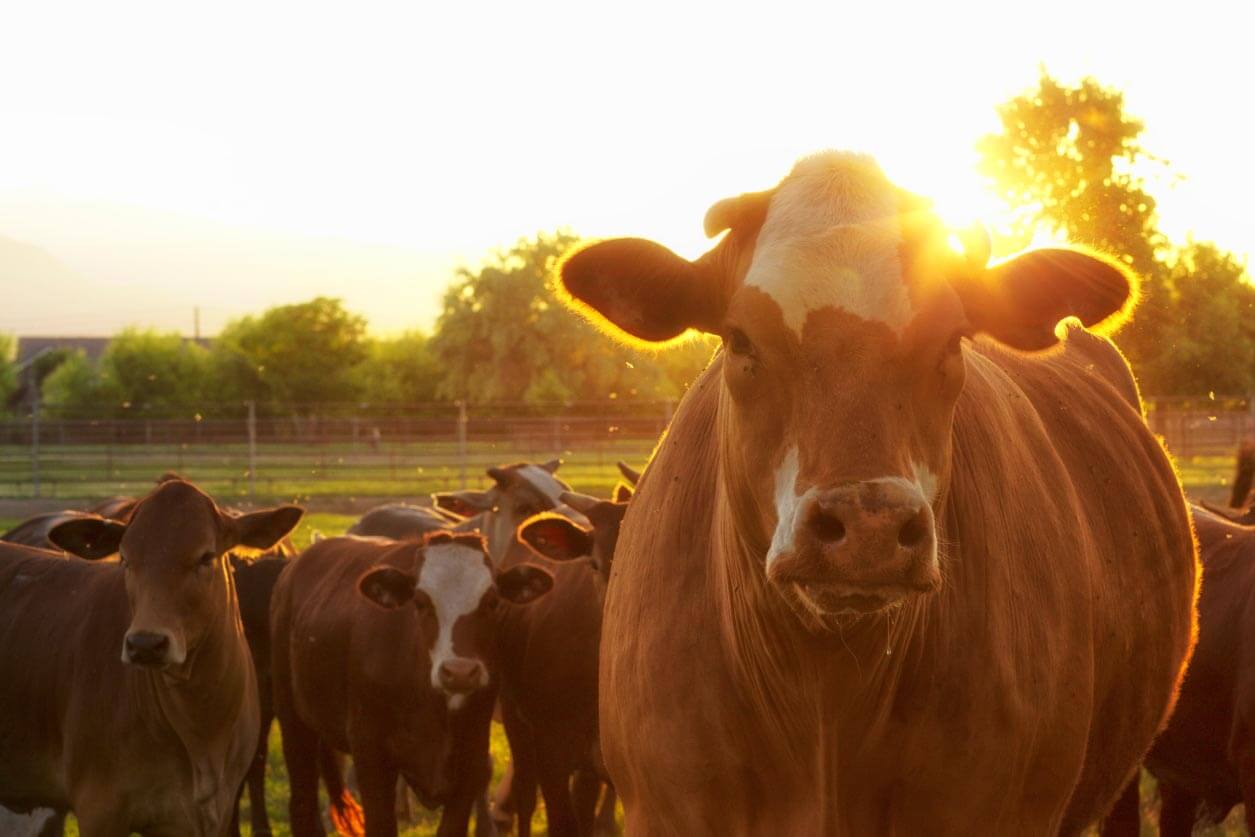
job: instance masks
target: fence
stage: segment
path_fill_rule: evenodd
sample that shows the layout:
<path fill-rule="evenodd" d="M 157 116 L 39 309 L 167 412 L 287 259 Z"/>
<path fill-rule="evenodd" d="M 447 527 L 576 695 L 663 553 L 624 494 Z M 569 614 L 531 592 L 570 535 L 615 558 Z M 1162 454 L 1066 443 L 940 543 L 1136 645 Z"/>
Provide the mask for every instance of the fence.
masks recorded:
<path fill-rule="evenodd" d="M 22 417 L 0 421 L 0 498 L 49 497 L 75 499 L 141 493 L 164 471 L 175 471 L 198 482 L 217 496 L 267 498 L 415 496 L 438 490 L 481 485 L 485 467 L 509 461 L 563 459 L 562 475 L 580 490 L 607 492 L 616 480 L 615 461 L 643 464 L 671 417 L 671 403 L 605 402 L 592 404 L 492 405 L 425 404 L 381 409 L 330 404 L 285 416 L 264 416 L 244 405 L 209 418 L 81 418 L 41 415 L 37 409 Z M 1231 456 L 1237 445 L 1255 431 L 1251 402 L 1241 397 L 1215 400 L 1147 399 L 1148 421 L 1179 460 Z"/>
<path fill-rule="evenodd" d="M 316 496 L 415 496 L 438 490 L 481 485 L 486 467 L 508 461 L 563 459 L 562 476 L 583 490 L 608 491 L 614 484 L 618 459 L 642 466 L 671 417 L 671 403 L 605 403 L 591 404 L 530 405 L 499 404 L 468 407 L 457 404 L 412 405 L 385 410 L 328 405 L 296 415 L 260 416 L 250 405 L 235 416 L 176 418 L 96 418 L 50 417 L 35 409 L 21 418 L 0 421 L 0 497 L 88 498 L 145 492 L 159 474 L 173 470 L 195 481 L 217 496 L 304 499 Z"/>

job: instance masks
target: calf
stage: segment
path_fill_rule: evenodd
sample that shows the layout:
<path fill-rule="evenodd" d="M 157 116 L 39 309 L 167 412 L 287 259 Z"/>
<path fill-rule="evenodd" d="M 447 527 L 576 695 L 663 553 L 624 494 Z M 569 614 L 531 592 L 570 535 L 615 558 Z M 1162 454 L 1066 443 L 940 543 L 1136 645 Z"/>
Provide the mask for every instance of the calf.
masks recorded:
<path fill-rule="evenodd" d="M 331 749 L 353 756 L 361 791 L 368 834 L 396 834 L 395 791 L 397 778 L 402 776 L 426 806 L 444 805 L 439 834 L 465 834 L 472 804 L 489 781 L 489 727 L 496 695 L 496 637 L 500 601 L 523 605 L 545 594 L 553 583 L 550 573 L 526 563 L 495 574 L 480 535 L 436 532 L 419 543 L 355 537 L 330 538 L 315 544 L 293 561 L 276 586 L 271 613 L 275 711 L 280 723 L 291 788 L 290 819 L 294 835 L 321 835 L 323 830 L 316 806 L 320 755 Z M 341 830 L 351 831 L 352 800 L 341 792 L 333 796 L 333 820 Z"/>
<path fill-rule="evenodd" d="M 592 523 L 591 530 L 552 512 L 531 518 L 519 528 L 518 539 L 535 553 L 555 561 L 553 592 L 531 608 L 508 608 L 502 618 L 502 707 L 513 760 L 511 789 L 520 837 L 529 837 L 538 781 L 545 800 L 550 835 L 587 834 L 594 832 L 594 814 L 601 777 L 606 776 L 597 750 L 598 655 L 602 607 L 619 526 L 628 505 L 564 492 L 562 502 L 582 512 Z M 607 795 L 609 822 L 600 825 L 613 831 L 613 796 Z M 571 794 L 571 777 L 575 776 L 575 795 Z"/>
<path fill-rule="evenodd" d="M 1215 823 L 1224 819 L 1236 804 L 1245 803 L 1247 829 L 1255 833 L 1255 662 L 1246 644 L 1255 640 L 1255 529 L 1233 522 L 1196 505 L 1192 507 L 1203 572 L 1198 608 L 1198 641 L 1179 693 L 1174 713 L 1145 760 L 1145 767 L 1158 779 L 1162 804 L 1159 823 L 1161 836 L 1190 835 L 1196 823 Z M 1103 835 L 1138 835 L 1141 824 L 1137 773 L 1103 826 Z"/>
<path fill-rule="evenodd" d="M 236 795 L 255 748 L 258 723 L 257 691 L 238 611 L 234 584 L 222 556 L 233 548 L 267 549 L 289 531 L 302 516 L 299 507 L 285 507 L 243 515 L 228 514 L 189 482 L 173 481 L 158 486 L 136 506 L 127 523 L 96 518 L 67 521 L 50 532 L 52 542 L 81 557 L 96 558 L 119 552 L 120 562 L 94 563 L 77 560 L 47 560 L 50 553 L 17 546 L 0 546 L 0 804 L 21 810 L 39 806 L 75 811 L 83 835 L 125 835 L 131 832 L 218 835 L 226 829 Z"/>

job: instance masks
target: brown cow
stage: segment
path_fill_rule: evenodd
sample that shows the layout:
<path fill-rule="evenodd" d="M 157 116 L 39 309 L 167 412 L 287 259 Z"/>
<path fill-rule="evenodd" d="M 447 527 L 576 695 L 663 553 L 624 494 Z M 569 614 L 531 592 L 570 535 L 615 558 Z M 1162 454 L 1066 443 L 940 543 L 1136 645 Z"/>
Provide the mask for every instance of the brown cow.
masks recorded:
<path fill-rule="evenodd" d="M 1198 642 L 1181 687 L 1175 711 L 1146 758 L 1145 766 L 1157 779 L 1162 802 L 1159 819 L 1160 835 L 1191 835 L 1196 823 L 1215 823 L 1224 819 L 1236 804 L 1245 803 L 1247 829 L 1255 834 L 1255 662 L 1246 652 L 1246 644 L 1255 638 L 1255 528 L 1236 524 L 1203 508 L 1193 507 L 1203 575 L 1198 605 L 1199 619 Z M 1140 833 L 1139 778 L 1136 773 L 1103 829 L 1103 835 L 1136 835 Z"/>
<path fill-rule="evenodd" d="M 562 502 L 582 512 L 592 523 L 591 530 L 561 515 L 546 513 L 532 518 L 519 527 L 518 538 L 535 553 L 555 561 L 553 590 L 544 600 L 528 608 L 508 608 L 501 623 L 503 717 L 512 755 L 512 800 L 520 837 L 529 837 L 538 781 L 544 795 L 550 835 L 591 834 L 594 830 L 593 815 L 600 787 L 597 773 L 604 773 L 597 750 L 597 678 L 602 606 L 619 528 L 627 503 L 606 501 L 567 492 L 561 495 Z M 600 824 L 613 830 L 613 795 L 607 798 L 609 823 Z M 571 790 L 571 777 L 577 778 L 574 799 Z"/>
<path fill-rule="evenodd" d="M 1129 367 L 1111 343 L 1061 319 L 1106 325 L 1131 304 L 1131 278 L 1115 263 L 1068 249 L 1039 250 L 987 267 L 988 240 L 974 234 L 958 247 L 923 201 L 893 186 L 869 157 L 833 152 L 805 159 L 774 189 L 718 203 L 707 216 L 708 233 L 731 232 L 694 263 L 644 239 L 610 240 L 586 247 L 565 260 L 560 279 L 576 306 L 634 339 L 664 342 L 692 328 L 723 336 L 723 349 L 686 395 L 641 482 L 624 521 L 603 618 L 600 723 L 602 750 L 633 833 L 829 834 L 1075 833 L 1110 807 L 1168 713 L 1191 647 L 1197 567 L 1185 501 L 1169 459 L 1146 426 Z"/>
<path fill-rule="evenodd" d="M 420 540 L 430 532 L 447 530 L 462 522 L 463 518 L 437 507 L 433 508 L 394 502 L 368 510 L 345 534 L 373 537 L 383 537 L 395 540 Z"/>
<path fill-rule="evenodd" d="M 453 528 L 463 532 L 480 531 L 485 536 L 494 566 L 501 567 L 514 543 L 517 526 L 530 517 L 545 511 L 556 510 L 582 523 L 588 523 L 578 513 L 566 508 L 560 509 L 559 495 L 571 487 L 554 475 L 561 463 L 559 459 L 541 464 L 517 463 L 511 465 L 487 468 L 487 473 L 495 484 L 485 491 L 469 490 L 433 494 L 437 507 L 467 519 Z"/>
<path fill-rule="evenodd" d="M 368 834 L 396 834 L 395 792 L 398 775 L 403 777 L 427 807 L 444 806 L 439 834 L 465 834 L 472 803 L 481 796 L 489 780 L 489 727 L 496 696 L 496 626 L 499 600 L 524 604 L 548 592 L 553 577 L 536 565 L 522 565 L 494 574 L 480 535 L 436 532 L 420 543 L 348 536 L 320 541 L 293 560 L 278 582 L 272 605 L 272 651 L 275 709 L 281 727 L 290 780 L 290 819 L 294 835 L 323 834 L 316 804 L 319 754 L 330 748 L 354 757 Z M 351 807 L 347 799 L 333 797 L 333 818 L 340 826 Z"/>
<path fill-rule="evenodd" d="M 65 522 L 50 534 L 66 550 L 91 558 L 120 552 L 119 564 L 49 559 L 47 552 L 14 546 L 0 549 L 0 804 L 21 809 L 40 805 L 75 812 L 83 835 L 126 835 L 133 832 L 218 836 L 226 829 L 240 784 L 256 746 L 258 715 L 256 686 L 236 602 L 235 588 L 222 556 L 234 548 L 268 549 L 296 524 L 302 511 L 294 506 L 234 516 L 221 511 L 208 496 L 184 481 L 161 484 L 137 505 L 128 523 L 92 518 Z"/>

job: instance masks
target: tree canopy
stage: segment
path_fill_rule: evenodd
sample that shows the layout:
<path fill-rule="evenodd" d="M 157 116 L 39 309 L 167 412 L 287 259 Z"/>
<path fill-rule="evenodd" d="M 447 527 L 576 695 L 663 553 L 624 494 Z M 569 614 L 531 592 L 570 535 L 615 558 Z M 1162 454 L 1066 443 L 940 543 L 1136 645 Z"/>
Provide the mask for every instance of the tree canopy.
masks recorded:
<path fill-rule="evenodd" d="M 1243 262 L 1211 243 L 1174 244 L 1159 229 L 1155 202 L 1143 173 L 1148 163 L 1158 161 L 1141 145 L 1142 122 L 1126 113 L 1122 94 L 1089 77 L 1068 86 L 1042 72 L 1037 86 L 998 107 L 1001 130 L 978 141 L 979 168 L 1008 207 L 1017 239 L 1028 242 L 1034 229 L 1042 227 L 1125 261 L 1139 275 L 1141 299 L 1132 319 L 1114 338 L 1126 353 L 1147 395 L 1240 394 L 1255 392 L 1255 373 L 1249 327 L 1252 287 Z"/>

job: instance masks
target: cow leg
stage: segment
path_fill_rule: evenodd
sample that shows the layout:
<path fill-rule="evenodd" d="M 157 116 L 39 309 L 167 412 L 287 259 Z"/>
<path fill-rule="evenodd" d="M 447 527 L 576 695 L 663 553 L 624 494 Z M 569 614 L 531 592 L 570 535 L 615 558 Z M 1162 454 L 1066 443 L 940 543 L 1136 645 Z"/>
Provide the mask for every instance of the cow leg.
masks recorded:
<path fill-rule="evenodd" d="M 357 776 L 365 818 L 365 832 L 368 837 L 396 837 L 398 830 L 396 811 L 396 792 L 399 775 L 397 770 L 385 762 L 384 758 L 373 754 L 353 753 L 353 761 L 357 769 Z"/>
<path fill-rule="evenodd" d="M 1159 825 L 1161 837 L 1188 837 L 1192 834 L 1200 801 L 1200 798 L 1177 786 L 1160 782 L 1159 787 L 1161 802 Z"/>
<path fill-rule="evenodd" d="M 269 735 L 273 720 L 273 711 L 270 700 L 263 698 L 258 748 L 246 778 L 249 793 L 250 807 L 250 817 L 253 837 L 270 837 L 271 833 L 266 806 L 265 791 L 265 777 L 268 753 Z"/>
<path fill-rule="evenodd" d="M 487 787 L 491 778 L 492 762 L 485 739 L 483 748 L 473 747 L 468 751 L 472 754 L 460 767 L 456 787 L 442 810 L 436 837 L 465 837 L 469 826 L 472 809 L 481 800 L 486 806 L 477 821 L 476 835 L 496 836 L 496 829 L 487 810 Z"/>
<path fill-rule="evenodd" d="M 475 837 L 497 837 L 499 829 L 493 815 L 493 811 L 489 799 L 487 786 L 483 791 L 476 796 L 474 804 L 475 832 Z M 489 780 L 491 776 L 491 756 L 489 756 Z"/>
<path fill-rule="evenodd" d="M 580 834 L 570 792 L 570 782 L 571 770 L 569 765 L 549 747 L 541 745 L 537 747 L 537 763 L 540 786 L 545 804 L 548 822 L 548 832 L 551 837 L 566 837 Z"/>
<path fill-rule="evenodd" d="M 102 799 L 86 802 L 77 800 L 73 808 L 78 820 L 79 834 L 83 837 L 129 837 L 131 830 L 124 811 L 115 807 L 110 800 Z"/>
<path fill-rule="evenodd" d="M 601 780 L 591 769 L 578 769 L 572 782 L 572 802 L 580 835 L 592 835 L 596 816 L 596 811 L 601 789 Z"/>
<path fill-rule="evenodd" d="M 598 837 L 611 837 L 618 833 L 618 825 L 616 815 L 617 796 L 614 785 L 607 780 L 604 784 L 604 792 L 594 827 L 594 834 Z"/>
<path fill-rule="evenodd" d="M 316 734 L 297 718 L 281 712 L 279 716 L 284 756 L 289 778 L 289 821 L 293 837 L 324 837 L 325 833 L 320 815 L 318 795 L 319 767 L 319 741 Z"/>
<path fill-rule="evenodd" d="M 1139 785 L 1142 771 L 1138 769 L 1125 787 L 1112 809 L 1103 820 L 1100 833 L 1102 837 L 1139 837 L 1141 824 Z"/>
<path fill-rule="evenodd" d="M 534 756 L 526 749 L 512 751 L 513 783 L 512 795 L 515 815 L 517 819 L 518 837 L 531 837 L 531 827 L 537 800 L 538 782 Z"/>

